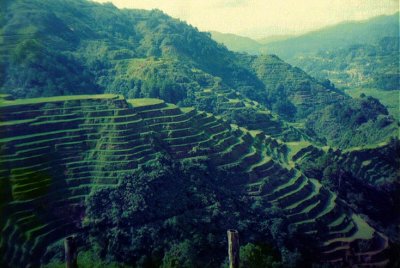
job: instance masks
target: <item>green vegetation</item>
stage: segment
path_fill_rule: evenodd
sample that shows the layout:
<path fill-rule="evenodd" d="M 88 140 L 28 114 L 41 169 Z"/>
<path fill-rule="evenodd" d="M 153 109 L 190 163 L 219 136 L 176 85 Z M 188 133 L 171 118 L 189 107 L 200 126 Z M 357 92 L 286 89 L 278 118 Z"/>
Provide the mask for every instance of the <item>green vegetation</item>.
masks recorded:
<path fill-rule="evenodd" d="M 226 264 L 226 229 L 236 228 L 240 235 L 243 266 L 266 267 L 310 267 L 320 262 L 336 265 L 381 266 L 388 263 L 387 253 L 398 238 L 399 192 L 397 175 L 399 163 L 398 123 L 378 100 L 369 96 L 351 97 L 340 90 L 329 80 L 319 80 L 273 55 L 254 56 L 232 52 L 212 40 L 210 34 L 202 32 L 157 10 L 119 10 L 111 4 L 98 4 L 83 0 L 21 0 L 1 2 L 0 17 L 0 215 L 0 266 L 37 266 L 63 263 L 62 239 L 71 234 L 78 235 L 82 265 L 121 267 L 219 267 Z M 392 87 L 396 74 L 391 72 L 390 52 L 395 47 L 389 39 L 377 45 L 353 47 L 354 64 L 363 65 L 360 59 L 373 52 L 383 61 L 377 73 L 386 75 L 374 80 L 375 85 Z M 365 214 L 374 224 L 369 223 L 357 214 Z M 348 56 L 345 48 L 335 55 Z M 366 41 L 377 36 L 362 36 Z M 375 19 L 385 23 L 388 18 Z"/>
<path fill-rule="evenodd" d="M 161 267 L 194 267 L 217 266 L 224 254 L 218 254 L 224 250 L 224 238 L 218 234 L 224 232 L 227 227 L 225 222 L 228 216 L 231 224 L 238 220 L 229 215 L 233 197 L 229 191 L 223 193 L 218 186 L 224 179 L 215 174 L 210 172 L 206 162 L 187 161 L 174 163 L 167 157 L 160 155 L 154 161 L 150 161 L 136 170 L 115 189 L 101 189 L 90 196 L 87 205 L 86 221 L 91 225 L 93 240 L 100 245 L 101 252 L 99 254 L 118 261 L 136 266 L 157 265 L 162 263 Z M 215 199 L 219 195 L 219 202 Z M 113 229 L 118 225 L 118 230 Z"/>
<path fill-rule="evenodd" d="M 396 121 L 393 117 L 389 116 L 386 107 L 381 104 L 378 100 L 371 97 L 347 100 L 347 103 L 339 102 L 328 106 L 322 111 L 316 112 L 307 119 L 306 123 L 306 127 L 324 135 L 328 139 L 328 144 L 334 147 L 345 148 L 375 144 L 376 139 L 381 139 L 381 141 L 387 141 L 392 137 L 396 137 L 398 129 L 398 125 Z"/>
<path fill-rule="evenodd" d="M 271 36 L 255 40 L 245 37 L 229 34 L 224 34 L 216 32 L 211 32 L 212 36 L 216 41 L 225 44 L 231 51 L 244 52 L 251 54 L 276 54 L 286 60 L 293 64 L 298 61 L 303 63 L 307 63 L 304 57 L 308 59 L 312 59 L 312 55 L 323 52 L 352 47 L 356 47 L 360 45 L 371 45 L 386 37 L 399 37 L 399 27 L 398 22 L 399 12 L 389 15 L 385 15 L 373 18 L 363 21 L 350 21 L 330 26 L 314 31 L 297 36 L 284 35 Z"/>
<path fill-rule="evenodd" d="M 396 220 L 399 210 L 397 205 L 399 187 L 397 183 L 397 173 L 399 162 L 398 158 L 399 142 L 394 139 L 377 147 L 365 148 L 365 147 L 354 150 L 336 151 L 331 149 L 326 151 L 310 146 L 299 151 L 292 157 L 295 161 L 297 167 L 307 175 L 315 178 L 319 178 L 323 185 L 328 188 L 337 193 L 339 197 L 345 199 L 350 205 L 354 209 L 361 212 L 377 222 L 386 229 L 388 234 L 396 236 L 393 232 L 397 228 L 393 224 Z"/>
<path fill-rule="evenodd" d="M 141 99 L 132 99 L 128 100 L 128 103 L 132 104 L 134 108 L 135 107 L 139 107 L 153 105 L 163 104 L 164 103 L 163 101 L 159 99 L 143 98 Z"/>
<path fill-rule="evenodd" d="M 309 55 L 297 57 L 291 61 L 293 64 L 300 67 L 312 75 L 322 80 L 330 79 L 334 84 L 340 88 L 350 89 L 355 88 L 374 88 L 385 91 L 388 90 L 400 90 L 399 52 L 399 36 L 391 37 L 387 36 L 371 44 L 357 44 L 340 49 L 319 51 Z"/>
<path fill-rule="evenodd" d="M 123 265 L 119 263 L 102 261 L 98 256 L 93 250 L 89 250 L 85 251 L 80 251 L 78 254 L 78 267 L 87 268 L 127 268 L 130 266 Z M 54 260 L 42 266 L 45 268 L 64 268 L 66 265 L 64 261 L 56 260 Z M 64 247 L 62 246 L 64 245 L 56 245 L 60 248 Z"/>
<path fill-rule="evenodd" d="M 248 63 L 270 90 L 269 97 L 270 106 L 284 118 L 298 123 L 305 122 L 305 132 L 311 136 L 316 136 L 332 147 L 347 148 L 364 144 L 376 144 L 377 140 L 386 141 L 391 137 L 396 137 L 398 126 L 393 117 L 389 116 L 386 108 L 375 99 L 371 98 L 352 99 L 337 89 L 330 83 L 322 83 L 309 76 L 299 68 L 293 67 L 274 56 L 256 56 Z"/>
<path fill-rule="evenodd" d="M 182 107 L 192 107 L 219 115 L 233 123 L 252 129 L 260 129 L 270 136 L 287 141 L 311 141 L 338 147 L 349 147 L 369 143 L 379 143 L 394 135 L 393 126 L 389 126 L 367 140 L 361 137 L 377 131 L 381 126 L 371 122 L 375 119 L 366 117 L 366 121 L 356 123 L 351 129 L 339 127 L 343 120 L 346 126 L 354 122 L 344 117 L 334 117 L 327 107 L 338 102 L 348 110 L 355 102 L 340 91 L 329 81 L 320 82 L 300 70 L 289 65 L 274 56 L 252 56 L 231 52 L 211 39 L 210 34 L 201 32 L 185 23 L 170 17 L 160 11 L 120 10 L 110 4 L 101 5 L 81 0 L 55 1 L 22 1 L 6 1 L 4 12 L 11 15 L 1 26 L 2 35 L 0 65 L 4 71 L 0 79 L 0 92 L 19 98 L 101 93 L 110 93 L 124 96 L 129 99 L 136 98 L 159 98 Z M 317 126 L 331 124 L 332 128 L 340 130 L 339 137 L 327 135 Z M 299 123 L 315 120 L 319 122 L 308 124 L 303 130 L 290 126 L 286 122 Z M 351 143 L 344 137 L 357 136 L 357 142 Z M 30 17 L 24 14 L 33 10 L 37 11 Z M 365 113 L 362 105 L 357 104 L 361 113 Z M 329 112 L 332 116 L 320 116 Z M 379 110 L 384 118 L 386 112 Z"/>
<path fill-rule="evenodd" d="M 266 245 L 257 245 L 249 243 L 240 248 L 240 262 L 241 260 L 240 266 L 243 267 L 266 268 L 270 268 L 274 267 L 275 268 L 282 267 L 282 264 L 278 261 L 278 257 L 276 252 L 274 252 L 273 248 L 269 247 Z"/>
<path fill-rule="evenodd" d="M 398 120 L 400 120 L 400 106 L 399 108 L 400 91 L 398 90 L 393 90 L 383 91 L 378 89 L 370 88 L 353 88 L 345 91 L 348 94 L 354 98 L 361 98 L 365 96 L 370 96 L 374 98 L 379 100 L 383 105 L 385 105 L 391 115 Z"/>
<path fill-rule="evenodd" d="M 306 157 L 297 156 L 312 146 L 307 143 L 292 143 L 289 151 L 283 142 L 265 136 L 259 131 L 249 131 L 243 128 L 231 128 L 226 122 L 211 115 L 191 109 L 180 110 L 177 106 L 150 99 L 134 99 L 129 101 L 115 96 L 67 97 L 52 98 L 53 102 L 31 101 L 27 104 L 0 106 L 1 115 L 6 120 L 23 122 L 1 125 L 3 155 L 0 182 L 2 182 L 0 249 L 3 263 L 26 263 L 56 265 L 63 260 L 61 241 L 67 234 L 78 234 L 83 249 L 81 263 L 96 260 L 94 264 L 102 266 L 213 267 L 222 265 L 226 258 L 226 230 L 235 227 L 241 235 L 243 264 L 258 267 L 284 267 L 309 266 L 317 261 L 314 254 L 321 254 L 321 260 L 349 259 L 339 249 L 329 248 L 340 237 L 348 247 L 352 247 L 354 230 L 362 234 L 368 229 L 369 236 L 356 236 L 359 241 L 387 240 L 360 218 L 354 220 L 336 196 L 315 180 L 311 180 L 301 172 Z M 379 252 L 386 251 L 387 243 L 376 243 L 371 251 L 355 248 L 357 254 L 373 258 L 374 262 L 387 262 Z M 288 155 L 299 159 L 300 169 L 291 164 Z M 338 218 L 347 220 L 342 224 L 337 223 Z"/>
<path fill-rule="evenodd" d="M 298 36 L 281 41 L 278 41 L 267 44 L 265 49 L 269 53 L 273 53 L 278 55 L 292 63 L 292 60 L 299 56 L 326 50 L 331 50 L 339 48 L 343 48 L 358 44 L 371 44 L 387 36 L 399 38 L 399 28 L 398 21 L 399 13 L 397 12 L 393 14 L 380 16 L 363 21 L 345 22 L 324 28 Z"/>
<path fill-rule="evenodd" d="M 21 105 L 38 104 L 42 103 L 44 104 L 54 102 L 61 102 L 79 100 L 106 99 L 116 99 L 122 97 L 117 95 L 111 94 L 100 94 L 98 95 L 80 95 L 64 96 L 50 97 L 38 98 L 22 99 L 8 100 L 1 102 L 0 103 L 1 106 L 14 106 Z"/>
<path fill-rule="evenodd" d="M 246 52 L 250 54 L 258 54 L 262 46 L 260 43 L 250 38 L 236 35 L 227 33 L 222 33 L 214 31 L 211 31 L 211 37 L 216 41 L 219 43 L 223 44 L 230 50 L 240 52 Z"/>

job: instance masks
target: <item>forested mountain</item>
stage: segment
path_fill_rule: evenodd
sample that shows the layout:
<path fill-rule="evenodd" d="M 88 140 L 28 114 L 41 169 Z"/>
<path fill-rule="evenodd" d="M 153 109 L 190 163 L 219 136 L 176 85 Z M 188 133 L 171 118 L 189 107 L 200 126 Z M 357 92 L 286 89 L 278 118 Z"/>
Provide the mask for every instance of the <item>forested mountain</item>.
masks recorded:
<path fill-rule="evenodd" d="M 258 43 L 265 45 L 269 43 L 280 41 L 282 41 L 295 37 L 295 35 L 271 35 L 266 37 L 255 39 Z"/>
<path fill-rule="evenodd" d="M 387 16 L 381 16 L 362 21 L 357 21 L 343 22 L 339 24 L 327 27 L 297 36 L 273 36 L 255 40 L 249 38 L 236 35 L 213 33 L 212 36 L 216 41 L 225 45 L 231 50 L 241 52 L 246 52 L 252 54 L 275 54 L 291 63 L 293 59 L 302 55 L 313 54 L 320 52 L 341 49 L 359 45 L 371 45 L 376 44 L 385 37 L 399 37 L 399 13 Z"/>
<path fill-rule="evenodd" d="M 314 54 L 296 57 L 291 61 L 294 65 L 299 66 L 312 75 L 321 79 L 328 78 L 336 85 L 341 88 L 374 88 L 382 90 L 400 90 L 399 43 L 399 37 L 388 37 L 381 38 L 378 42 L 370 44 L 358 44 L 340 49 L 320 51 Z"/>
<path fill-rule="evenodd" d="M 0 198 L 1 260 L 8 266 L 44 263 L 61 258 L 61 239 L 70 234 L 79 234 L 82 249 L 96 253 L 88 262 L 111 262 L 142 267 L 217 267 L 224 262 L 226 244 L 222 233 L 228 228 L 238 228 L 249 244 L 243 245 L 244 267 L 257 254 L 260 266 L 309 266 L 313 263 L 328 262 L 339 265 L 368 264 L 382 266 L 395 259 L 399 238 L 395 234 L 398 230 L 398 200 L 399 184 L 396 175 L 398 163 L 398 124 L 379 101 L 371 97 L 353 98 L 336 88 L 331 81 L 318 79 L 272 55 L 259 56 L 233 52 L 213 40 L 210 35 L 159 11 L 118 9 L 111 4 L 98 4 L 84 0 L 6 0 L 0 2 Z M 391 217 L 379 218 L 382 207 Z M 342 179 L 346 181 L 347 189 L 341 189 Z M 100 95 L 74 96 L 95 93 Z"/>
<path fill-rule="evenodd" d="M 216 41 L 226 46 L 230 50 L 238 52 L 243 52 L 256 55 L 262 53 L 266 51 L 266 45 L 270 43 L 287 40 L 296 37 L 293 35 L 274 35 L 258 39 L 254 39 L 235 34 L 216 32 L 218 31 L 211 31 L 211 37 Z"/>
<path fill-rule="evenodd" d="M 273 121 L 287 133 L 291 132 L 281 119 L 304 124 L 312 114 L 327 114 L 319 118 L 324 125 L 325 119 L 334 125 L 346 123 L 348 117 L 329 116 L 332 105 L 341 99 L 351 99 L 337 90 L 328 82 L 319 82 L 298 69 L 294 68 L 275 57 L 263 57 L 257 58 L 236 54 L 213 41 L 208 33 L 202 33 L 185 23 L 167 16 L 160 11 L 120 10 L 110 4 L 101 5 L 79 0 L 57 1 L 3 1 L 1 32 L 2 51 L 1 64 L 3 69 L 1 91 L 17 97 L 34 97 L 105 92 L 122 94 L 128 97 L 158 97 L 183 106 L 195 106 L 210 112 L 225 114 L 227 118 L 240 118 L 237 109 L 225 109 L 233 106 L 253 115 L 254 121 L 244 125 Z M 372 113 L 382 115 L 376 123 L 377 116 L 347 123 L 354 127 L 343 129 L 346 135 L 354 136 L 354 140 L 343 139 L 341 133 L 334 139 L 320 132 L 316 124 L 306 124 L 305 134 L 294 134 L 298 137 L 313 136 L 305 139 L 324 140 L 333 146 L 346 147 L 367 143 L 365 131 L 378 125 L 385 126 L 372 141 L 381 142 L 393 133 L 393 127 L 386 115 L 386 111 L 378 109 Z M 252 100 L 266 112 L 260 112 L 259 108 L 252 107 Z M 360 109 L 376 106 L 359 104 Z M 212 96 L 204 99 L 204 93 Z M 348 106 L 344 100 L 341 105 Z"/>
<path fill-rule="evenodd" d="M 399 37 L 399 12 L 389 16 L 381 16 L 363 21 L 345 22 L 295 37 L 286 40 L 269 43 L 264 51 L 264 52 L 277 54 L 284 59 L 289 61 L 303 54 L 314 53 L 321 51 L 348 47 L 353 45 L 362 44 L 373 44 L 385 37 Z"/>
<path fill-rule="evenodd" d="M 389 108 L 395 112 L 391 112 L 397 117 L 398 104 L 394 104 L 390 101 L 390 97 L 396 97 L 396 93 L 379 94 L 376 90 L 400 90 L 399 41 L 399 12 L 390 16 L 382 16 L 359 22 L 348 22 L 326 28 L 310 33 L 273 42 L 269 42 L 264 45 L 255 41 L 247 42 L 247 46 L 241 46 L 240 37 L 232 38 L 223 38 L 217 34 L 212 37 L 234 51 L 251 53 L 251 54 L 274 53 L 313 76 L 322 81 L 328 79 L 339 89 L 348 89 L 349 94 L 357 97 L 362 93 L 376 97 Z"/>
<path fill-rule="evenodd" d="M 259 42 L 250 38 L 237 35 L 233 34 L 216 32 L 217 31 L 211 31 L 211 37 L 219 43 L 221 43 L 225 45 L 230 50 L 240 52 L 246 52 L 250 54 L 259 54 L 261 48 L 263 44 L 264 43 L 259 43 Z"/>
<path fill-rule="evenodd" d="M 378 137 L 387 137 L 390 133 L 394 133 L 398 127 L 393 118 L 389 116 L 386 108 L 377 100 L 371 97 L 357 99 L 353 99 L 343 93 L 339 90 L 328 80 L 320 82 L 306 74 L 305 72 L 282 61 L 275 56 L 260 56 L 251 58 L 249 64 L 256 74 L 266 85 L 268 89 L 269 99 L 272 103 L 272 109 L 289 118 L 297 118 L 296 122 L 304 122 L 306 129 L 311 130 L 326 141 L 331 146 L 344 148 L 354 146 L 360 146 L 364 144 L 373 144 Z"/>

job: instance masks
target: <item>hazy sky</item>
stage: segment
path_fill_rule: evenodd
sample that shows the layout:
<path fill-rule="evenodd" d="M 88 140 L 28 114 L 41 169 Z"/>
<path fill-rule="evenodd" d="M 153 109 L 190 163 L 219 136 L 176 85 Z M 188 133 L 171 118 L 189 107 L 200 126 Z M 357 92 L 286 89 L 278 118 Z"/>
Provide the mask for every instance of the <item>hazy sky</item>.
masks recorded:
<path fill-rule="evenodd" d="M 233 33 L 256 38 L 276 34 L 292 34 L 305 32 L 347 20 L 360 20 L 383 14 L 391 14 L 399 10 L 399 0 L 94 0 L 98 2 L 111 2 L 116 6 L 122 8 L 159 9 L 172 16 L 185 21 L 203 31 L 214 30 L 227 33 Z"/>

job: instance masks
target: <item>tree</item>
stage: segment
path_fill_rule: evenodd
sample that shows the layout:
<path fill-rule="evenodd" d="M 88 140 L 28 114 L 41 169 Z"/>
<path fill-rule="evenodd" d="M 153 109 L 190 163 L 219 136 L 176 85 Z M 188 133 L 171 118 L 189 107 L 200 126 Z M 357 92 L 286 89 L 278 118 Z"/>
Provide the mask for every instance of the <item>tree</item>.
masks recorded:
<path fill-rule="evenodd" d="M 249 243 L 244 246 L 240 246 L 240 267 L 263 268 L 274 268 L 283 267 L 279 260 L 279 257 L 277 253 L 273 251 L 273 248 L 267 245 L 262 245 Z"/>
<path fill-rule="evenodd" d="M 227 223 L 237 223 L 239 215 L 229 213 L 234 202 L 231 196 L 233 192 L 221 189 L 220 185 L 224 185 L 222 178 L 204 159 L 199 158 L 174 161 L 166 154 L 160 154 L 154 160 L 150 161 L 136 169 L 133 174 L 123 178 L 121 184 L 115 188 L 101 188 L 91 194 L 87 201 L 85 225 L 90 231 L 90 239 L 102 248 L 100 255 L 108 261 L 116 261 L 127 264 L 134 264 L 140 267 L 149 265 L 158 267 L 162 263 L 164 267 L 193 267 L 194 262 L 198 267 L 217 266 L 225 255 L 221 255 L 223 244 L 221 236 L 215 236 L 214 233 L 224 233 L 228 227 Z"/>
<path fill-rule="evenodd" d="M 195 247 L 194 247 L 192 242 L 188 240 L 185 240 L 179 243 L 175 244 L 174 243 L 171 247 L 165 254 L 163 258 L 161 268 L 189 268 L 196 267 L 195 261 L 197 257 L 197 252 Z"/>

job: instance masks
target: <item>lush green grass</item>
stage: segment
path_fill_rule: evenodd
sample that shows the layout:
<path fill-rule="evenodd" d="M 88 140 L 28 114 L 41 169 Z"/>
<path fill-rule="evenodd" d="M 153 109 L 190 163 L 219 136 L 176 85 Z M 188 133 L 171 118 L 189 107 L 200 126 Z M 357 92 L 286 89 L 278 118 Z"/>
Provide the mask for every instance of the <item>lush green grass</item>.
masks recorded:
<path fill-rule="evenodd" d="M 0 126 L 9 126 L 17 124 L 21 124 L 35 121 L 35 119 L 27 119 L 23 120 L 19 120 L 7 121 L 0 122 Z"/>
<path fill-rule="evenodd" d="M 311 183 L 315 186 L 314 187 L 312 191 L 316 194 L 319 194 L 320 189 L 322 186 L 320 182 L 315 179 L 309 179 L 310 183 Z M 303 199 L 299 200 L 295 203 L 294 203 L 289 206 L 285 208 L 287 209 L 292 209 L 296 207 L 302 203 L 303 202 L 313 197 L 315 195 L 311 195 L 309 196 L 308 196 Z"/>
<path fill-rule="evenodd" d="M 365 220 L 364 220 L 358 215 L 353 214 L 352 219 L 357 225 L 358 227 L 358 231 L 354 236 L 354 238 L 361 239 L 371 239 L 373 236 L 374 232 L 373 228 L 372 228 L 367 224 Z"/>
<path fill-rule="evenodd" d="M 298 142 L 287 142 L 286 144 L 288 147 L 290 151 L 288 156 L 288 160 L 289 158 L 291 160 L 293 156 L 297 153 L 302 149 L 309 146 L 310 144 L 309 142 L 305 141 L 302 141 Z"/>
<path fill-rule="evenodd" d="M 354 147 L 342 150 L 344 151 L 342 152 L 363 151 L 361 150 L 373 149 L 385 146 L 386 145 L 391 141 L 387 140 L 376 144 L 372 144 L 363 146 Z"/>
<path fill-rule="evenodd" d="M 351 242 L 357 239 L 366 239 L 364 240 L 372 239 L 374 234 L 374 229 L 367 224 L 359 215 L 353 214 L 352 217 L 352 221 L 356 224 L 357 228 L 357 232 L 355 233 L 350 237 L 346 237 L 336 238 L 329 241 L 324 244 L 326 245 L 331 244 L 331 243 L 339 241 L 344 242 Z"/>
<path fill-rule="evenodd" d="M 334 221 L 329 224 L 329 227 L 334 227 L 338 225 L 343 222 L 346 216 L 347 215 L 343 214 L 341 216 Z"/>
<path fill-rule="evenodd" d="M 196 108 L 190 107 L 182 107 L 184 108 L 180 108 L 182 112 L 187 113 L 192 111 Z"/>
<path fill-rule="evenodd" d="M 394 116 L 397 120 L 400 120 L 400 90 L 385 91 L 372 88 L 357 88 L 355 89 L 351 89 L 344 91 L 348 94 L 354 98 L 360 98 L 360 96 L 363 92 L 366 96 L 370 96 L 375 98 L 379 100 L 382 104 L 386 106 L 390 114 Z"/>
<path fill-rule="evenodd" d="M 164 103 L 164 101 L 159 99 L 151 98 L 138 98 L 136 99 L 129 99 L 128 102 L 129 103 L 133 105 L 133 107 L 139 107 L 151 105 L 155 105 Z"/>
<path fill-rule="evenodd" d="M 45 97 L 41 98 L 21 99 L 13 100 L 9 101 L 5 100 L 0 102 L 0 106 L 6 106 L 21 105 L 34 104 L 51 102 L 68 101 L 75 100 L 106 99 L 111 99 L 122 98 L 121 96 L 113 94 L 97 94 L 99 95 L 93 94 L 95 95 L 73 95 L 65 96 Z"/>
<path fill-rule="evenodd" d="M 275 187 L 274 192 L 277 192 L 281 190 L 291 186 L 295 184 L 296 182 L 297 184 L 299 180 L 302 180 L 302 177 L 296 176 L 288 180 L 287 181 L 276 188 Z M 302 182 L 298 185 L 298 188 L 300 188 L 303 184 L 304 183 L 306 182 L 304 181 Z"/>
<path fill-rule="evenodd" d="M 260 130 L 249 130 L 250 136 L 251 134 L 254 138 L 255 137 L 259 134 L 263 132 Z"/>
<path fill-rule="evenodd" d="M 111 262 L 107 262 L 101 261 L 97 255 L 94 252 L 90 251 L 79 251 L 77 259 L 78 263 L 78 267 L 87 268 L 118 268 L 129 267 L 131 266 L 124 265 L 119 263 Z M 63 268 L 67 265 L 63 262 L 61 262 L 54 261 L 50 263 L 43 266 L 45 268 Z"/>
<path fill-rule="evenodd" d="M 0 99 L 1 101 L 6 100 L 12 97 L 11 96 L 10 94 L 0 94 Z"/>

